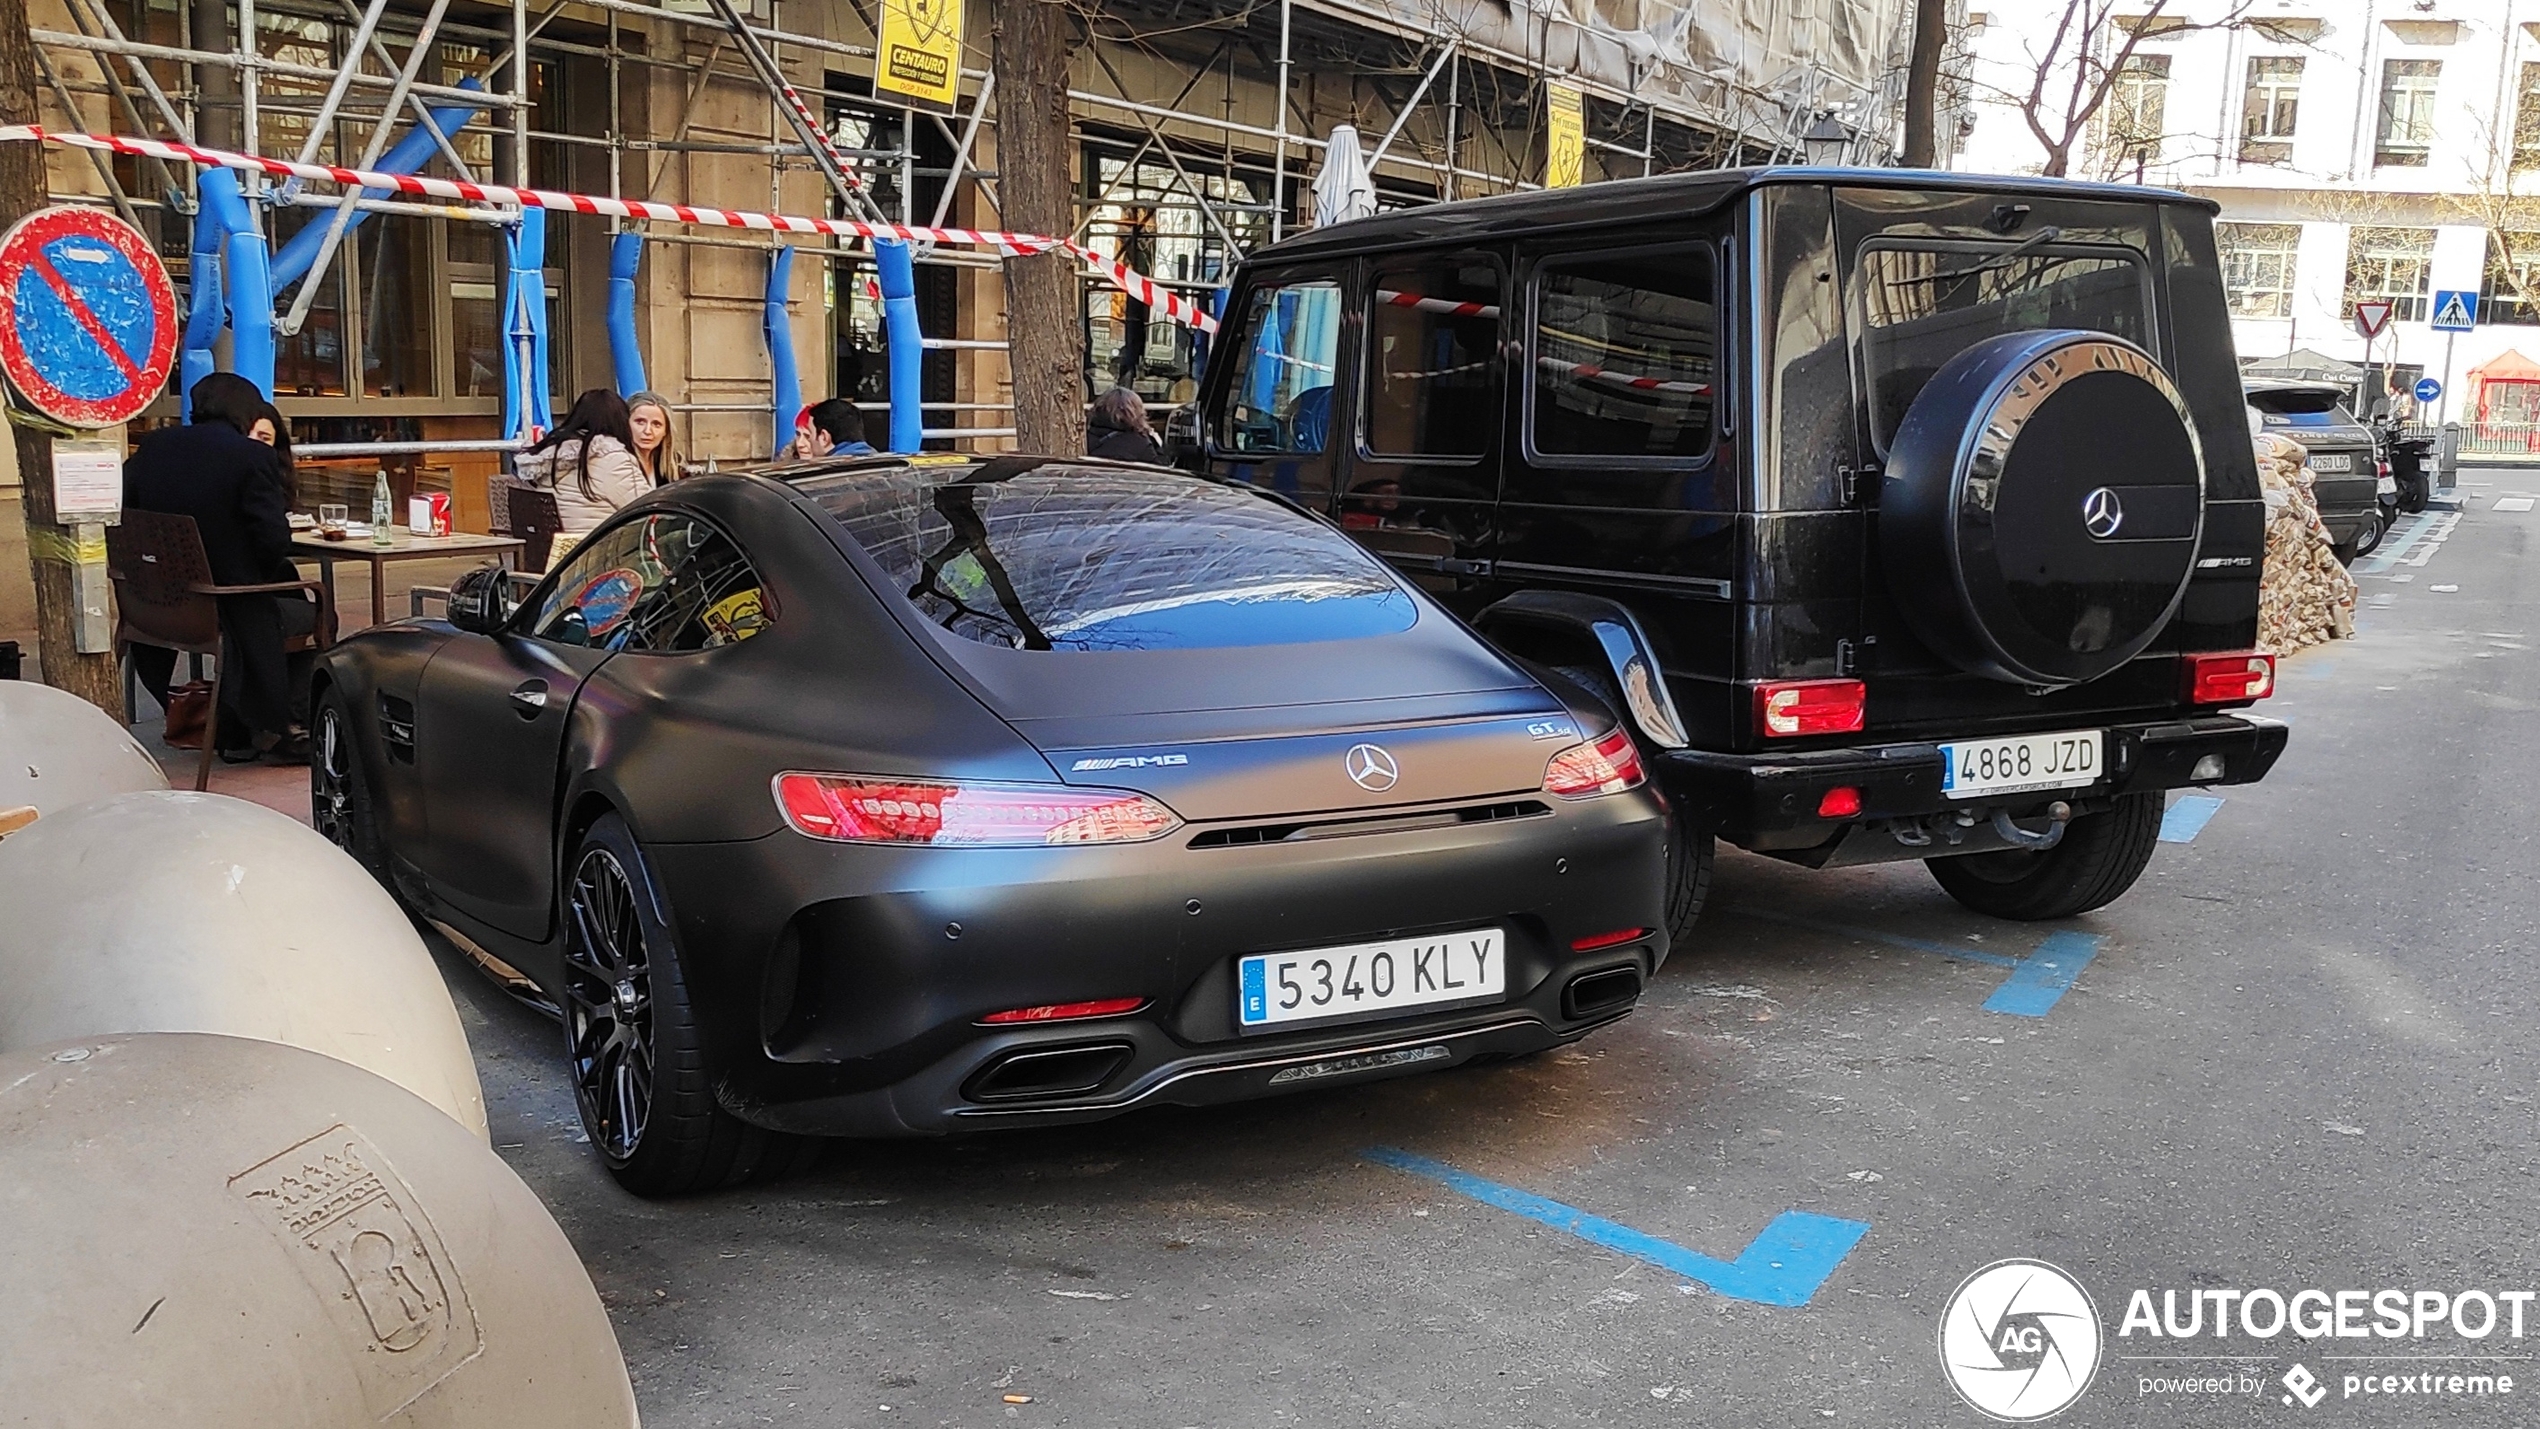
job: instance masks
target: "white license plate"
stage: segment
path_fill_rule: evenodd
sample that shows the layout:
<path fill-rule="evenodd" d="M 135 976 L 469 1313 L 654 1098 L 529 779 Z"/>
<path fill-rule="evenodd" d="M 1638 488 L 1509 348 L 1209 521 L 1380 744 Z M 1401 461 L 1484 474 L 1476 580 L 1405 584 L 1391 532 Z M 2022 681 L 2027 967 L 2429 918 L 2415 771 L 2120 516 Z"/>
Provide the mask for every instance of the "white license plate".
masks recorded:
<path fill-rule="evenodd" d="M 1944 762 L 1942 793 L 1953 799 L 2080 787 L 2098 781 L 2103 775 L 2105 732 L 2093 730 L 1947 743 L 1939 746 Z"/>
<path fill-rule="evenodd" d="M 1505 995 L 1507 975 L 1503 929 L 1485 928 L 1454 933 L 1243 957 L 1238 964 L 1238 1018 L 1241 1029 L 1254 1029 L 1383 1014 L 1441 1005 L 1494 1001 Z"/>
<path fill-rule="evenodd" d="M 2315 473 L 2328 474 L 2343 474 L 2351 471 L 2351 456 L 2347 454 L 2320 454 L 2309 456 L 2308 461 Z"/>

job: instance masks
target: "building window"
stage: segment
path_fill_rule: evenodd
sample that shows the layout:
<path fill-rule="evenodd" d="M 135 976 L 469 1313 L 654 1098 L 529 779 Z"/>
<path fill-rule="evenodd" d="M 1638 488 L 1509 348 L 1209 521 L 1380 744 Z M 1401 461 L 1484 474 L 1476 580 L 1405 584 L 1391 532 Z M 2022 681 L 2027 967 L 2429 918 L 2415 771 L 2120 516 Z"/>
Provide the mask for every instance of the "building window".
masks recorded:
<path fill-rule="evenodd" d="M 2130 56 L 2114 78 L 2107 102 L 2107 140 L 2112 170 L 2158 162 L 2166 121 L 2166 92 L 2170 74 L 2171 56 L 2140 53 Z"/>
<path fill-rule="evenodd" d="M 2388 60 L 2384 63 L 2374 164 L 2381 166 L 2425 167 L 2434 132 L 2435 98 L 2442 62 L 2431 60 Z"/>
<path fill-rule="evenodd" d="M 2294 224 L 2217 223 L 2215 229 L 2230 312 L 2236 317 L 2259 318 L 2290 317 L 2301 226 Z"/>
<path fill-rule="evenodd" d="M 2239 156 L 2242 162 L 2275 164 L 2289 161 L 2297 121 L 2299 93 L 2305 59 L 2297 56 L 2256 56 L 2249 59 L 2244 99 L 2243 135 Z"/>
<path fill-rule="evenodd" d="M 2540 169 L 2540 62 L 2526 62 L 2521 65 L 2514 114 L 2512 167 L 2517 170 Z"/>
<path fill-rule="evenodd" d="M 2350 230 L 2343 316 L 2352 317 L 2357 301 L 2384 300 L 2391 302 L 2393 320 L 2414 322 L 2425 320 L 2435 235 L 2431 229 L 2357 227 Z"/>
<path fill-rule="evenodd" d="M 2490 230 L 2477 320 L 2483 325 L 2540 326 L 2540 232 Z"/>

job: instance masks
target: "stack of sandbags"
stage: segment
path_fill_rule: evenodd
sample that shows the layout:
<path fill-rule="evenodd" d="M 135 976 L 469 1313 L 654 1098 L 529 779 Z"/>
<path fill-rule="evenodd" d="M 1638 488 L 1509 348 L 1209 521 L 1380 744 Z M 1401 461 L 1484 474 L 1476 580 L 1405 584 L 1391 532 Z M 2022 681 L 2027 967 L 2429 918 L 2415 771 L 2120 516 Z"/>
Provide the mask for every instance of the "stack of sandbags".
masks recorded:
<path fill-rule="evenodd" d="M 2262 573 L 2258 646 L 2281 655 L 2352 634 L 2358 587 L 2335 554 L 2333 541 L 2320 518 L 2305 449 L 2299 443 L 2273 433 L 2259 432 L 2252 439 L 2268 515 Z"/>

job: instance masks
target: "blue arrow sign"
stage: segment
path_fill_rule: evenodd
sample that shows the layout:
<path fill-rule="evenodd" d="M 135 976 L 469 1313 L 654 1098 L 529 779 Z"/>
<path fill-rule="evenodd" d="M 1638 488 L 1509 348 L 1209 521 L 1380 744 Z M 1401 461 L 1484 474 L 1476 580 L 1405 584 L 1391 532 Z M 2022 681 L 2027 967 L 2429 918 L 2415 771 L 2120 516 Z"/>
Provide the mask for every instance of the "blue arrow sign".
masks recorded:
<path fill-rule="evenodd" d="M 2413 395 L 2419 403 L 2432 403 L 2439 399 L 2443 390 L 2441 382 L 2430 377 L 2423 377 L 2413 387 Z"/>
<path fill-rule="evenodd" d="M 2431 329 L 2439 331 L 2464 332 L 2474 330 L 2479 298 L 2475 291 L 2438 290 L 2433 295 Z"/>

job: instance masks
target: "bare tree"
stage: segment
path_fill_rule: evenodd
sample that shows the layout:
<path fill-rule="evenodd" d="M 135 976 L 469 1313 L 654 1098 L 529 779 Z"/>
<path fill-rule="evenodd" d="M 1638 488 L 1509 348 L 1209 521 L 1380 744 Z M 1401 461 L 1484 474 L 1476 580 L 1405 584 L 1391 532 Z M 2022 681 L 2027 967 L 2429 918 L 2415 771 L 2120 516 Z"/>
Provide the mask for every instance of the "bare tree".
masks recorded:
<path fill-rule="evenodd" d="M 1906 80 L 1903 165 L 1912 168 L 1932 168 L 1939 162 L 1936 128 L 1937 99 L 1944 56 L 1949 42 L 1948 21 L 1951 0 L 1916 0 L 1914 33 Z"/>
<path fill-rule="evenodd" d="M 78 611 L 72 534 L 57 524 L 51 480 L 53 439 L 47 428 L 11 412 L 37 612 L 39 657 L 44 680 L 122 718 L 117 661 L 111 654 L 79 654 L 74 640 Z M 37 67 L 25 0 L 0 0 L 0 125 L 28 125 L 38 121 Z M 46 148 L 38 143 L 0 143 L 0 228 L 6 228 L 48 204 Z"/>
<path fill-rule="evenodd" d="M 1065 235 L 1076 230 L 1067 79 L 1078 30 L 1067 0 L 1003 0 L 996 6 L 992 66 L 997 92 L 996 152 L 1001 223 L 1007 231 Z M 1082 452 L 1084 442 L 1082 308 L 1078 261 L 1062 249 L 1005 259 L 1006 324 L 1018 444 L 1023 450 L 1064 455 Z"/>
<path fill-rule="evenodd" d="M 2255 0 L 2236 0 L 2218 18 L 2194 19 L 2171 12 L 2170 0 L 2152 0 L 2140 13 L 2130 10 L 2139 0 L 2064 0 L 2042 51 L 2030 51 L 2028 82 L 2024 89 L 1985 86 L 2016 108 L 2047 157 L 2039 172 L 2056 178 L 2071 174 L 2077 153 L 2096 132 L 2116 156 L 2110 169 L 2159 147 L 2161 119 L 2123 106 L 2100 122 L 2133 70 L 2140 43 L 2151 38 L 2170 39 L 2198 31 L 2241 28 Z M 2117 15 L 2121 3 L 2129 8 L 2127 15 Z"/>

